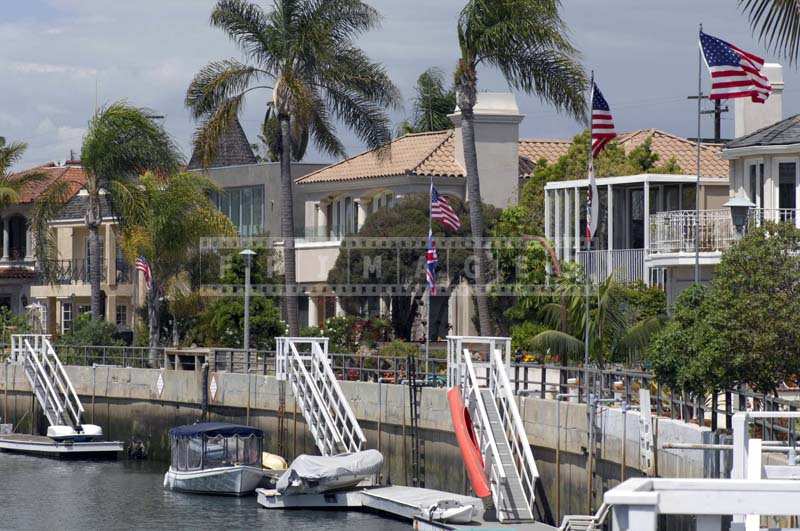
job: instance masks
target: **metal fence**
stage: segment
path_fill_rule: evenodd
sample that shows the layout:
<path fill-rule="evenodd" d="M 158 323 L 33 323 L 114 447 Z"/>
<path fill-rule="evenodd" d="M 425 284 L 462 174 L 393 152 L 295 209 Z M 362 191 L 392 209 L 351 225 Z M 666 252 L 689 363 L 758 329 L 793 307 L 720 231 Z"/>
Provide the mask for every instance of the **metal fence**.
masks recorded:
<path fill-rule="evenodd" d="M 555 399 L 586 403 L 587 378 L 592 397 L 614 400 L 620 404 L 639 407 L 639 388 L 650 389 L 652 411 L 659 416 L 705 425 L 712 429 L 725 428 L 730 429 L 734 412 L 742 411 L 797 411 L 800 404 L 800 389 L 796 399 L 761 394 L 745 388 L 727 390 L 705 396 L 694 396 L 661 385 L 652 373 L 619 367 L 589 368 L 533 363 L 511 362 L 509 378 L 516 394 L 544 399 Z M 172 348 L 159 347 L 152 359 L 149 347 L 54 345 L 62 361 L 65 365 L 130 367 L 135 368 L 175 368 L 174 353 L 191 352 Z M 403 384 L 408 382 L 408 357 L 382 356 L 374 352 L 365 354 L 329 353 L 333 370 L 339 380 Z M 238 373 L 272 374 L 275 369 L 275 351 L 232 349 L 210 349 L 203 355 L 211 370 Z M 426 361 L 421 347 L 417 357 L 416 379 L 429 386 L 446 386 L 447 360 L 437 351 Z M 795 423 L 784 419 L 764 418 L 754 424 L 764 440 L 796 440 Z M 488 374 L 478 369 L 478 378 L 488 378 Z M 0 362 L 7 351 L 4 347 L 0 352 Z"/>

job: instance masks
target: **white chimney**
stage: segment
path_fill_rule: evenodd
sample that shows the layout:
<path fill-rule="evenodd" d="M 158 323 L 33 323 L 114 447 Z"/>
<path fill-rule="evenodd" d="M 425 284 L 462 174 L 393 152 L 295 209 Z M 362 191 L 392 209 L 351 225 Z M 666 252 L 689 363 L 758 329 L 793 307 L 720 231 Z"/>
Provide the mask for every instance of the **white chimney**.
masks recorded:
<path fill-rule="evenodd" d="M 474 113 L 475 140 L 481 186 L 481 197 L 483 202 L 499 208 L 504 208 L 517 203 L 519 182 L 519 124 L 525 116 L 520 114 L 515 97 L 512 93 L 480 92 L 477 97 Z M 465 169 L 461 124 L 461 113 L 457 107 L 455 113 L 450 116 L 455 128 L 455 157 L 460 165 Z"/>
<path fill-rule="evenodd" d="M 740 98 L 735 100 L 734 107 L 735 139 L 783 120 L 782 109 L 782 96 L 784 85 L 782 70 L 782 65 L 775 63 L 766 63 L 763 68 L 764 72 L 769 80 L 773 90 L 772 94 L 768 98 L 765 103 L 755 103 L 747 98 Z"/>

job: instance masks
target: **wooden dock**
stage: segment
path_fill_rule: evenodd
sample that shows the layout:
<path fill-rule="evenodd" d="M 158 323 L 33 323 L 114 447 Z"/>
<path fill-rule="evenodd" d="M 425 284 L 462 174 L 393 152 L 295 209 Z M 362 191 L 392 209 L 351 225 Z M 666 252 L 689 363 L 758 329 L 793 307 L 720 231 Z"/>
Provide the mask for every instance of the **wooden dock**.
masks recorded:
<path fill-rule="evenodd" d="M 100 458 L 107 459 L 116 459 L 118 454 L 124 450 L 122 442 L 116 441 L 102 441 L 82 442 L 58 441 L 44 436 L 21 434 L 5 434 L 0 436 L 0 451 L 10 452 L 65 459 L 69 458 L 80 459 Z"/>

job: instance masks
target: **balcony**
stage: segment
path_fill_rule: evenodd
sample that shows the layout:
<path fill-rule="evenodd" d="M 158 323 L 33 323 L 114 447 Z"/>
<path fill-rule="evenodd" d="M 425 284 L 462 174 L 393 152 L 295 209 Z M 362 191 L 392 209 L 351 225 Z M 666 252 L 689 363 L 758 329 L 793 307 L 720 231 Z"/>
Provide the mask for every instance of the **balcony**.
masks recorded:
<path fill-rule="evenodd" d="M 621 283 L 645 282 L 644 249 L 616 249 L 612 250 L 578 251 L 578 261 L 588 273 L 591 280 L 597 283 L 602 282 L 610 277 Z"/>
<path fill-rule="evenodd" d="M 660 212 L 650 216 L 650 230 L 649 255 L 661 255 L 694 253 L 697 240 L 699 253 L 720 253 L 730 248 L 737 239 L 736 228 L 732 222 L 730 210 L 726 208 L 715 210 L 702 210 L 698 212 L 691 210 L 684 210 Z M 749 213 L 748 226 L 757 226 L 767 221 L 796 223 L 798 218 L 796 209 L 751 209 Z"/>
<path fill-rule="evenodd" d="M 90 273 L 88 260 L 84 259 L 73 259 L 71 260 L 57 260 L 49 261 L 49 267 L 53 276 L 53 283 L 57 285 L 65 285 L 86 283 L 90 283 Z M 114 272 L 116 284 L 126 284 L 132 282 L 132 269 L 130 265 L 123 260 L 116 260 Z M 101 263 L 101 282 L 106 283 L 108 279 L 108 270 L 106 262 Z M 49 282 L 44 275 L 46 269 L 37 263 L 37 270 L 43 283 Z"/>

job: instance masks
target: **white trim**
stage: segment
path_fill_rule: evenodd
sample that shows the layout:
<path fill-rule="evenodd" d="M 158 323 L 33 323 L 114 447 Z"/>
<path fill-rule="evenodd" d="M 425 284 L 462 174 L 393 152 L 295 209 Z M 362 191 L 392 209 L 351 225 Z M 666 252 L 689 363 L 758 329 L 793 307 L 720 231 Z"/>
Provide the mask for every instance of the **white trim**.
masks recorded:
<path fill-rule="evenodd" d="M 687 174 L 680 175 L 664 174 L 640 174 L 629 176 L 620 176 L 599 178 L 596 180 L 598 186 L 611 185 L 638 184 L 651 183 L 689 183 L 694 184 L 697 180 L 696 176 Z M 582 179 L 578 180 L 558 181 L 546 183 L 545 190 L 561 189 L 566 188 L 582 188 L 588 186 L 588 179 Z M 729 182 L 727 177 L 723 178 L 701 178 L 701 184 L 728 186 Z"/>
<path fill-rule="evenodd" d="M 741 158 L 752 155 L 764 156 L 786 154 L 796 153 L 800 152 L 800 144 L 791 144 L 776 146 L 754 146 L 738 148 L 727 148 L 722 150 L 720 155 L 723 159 L 732 160 Z"/>

